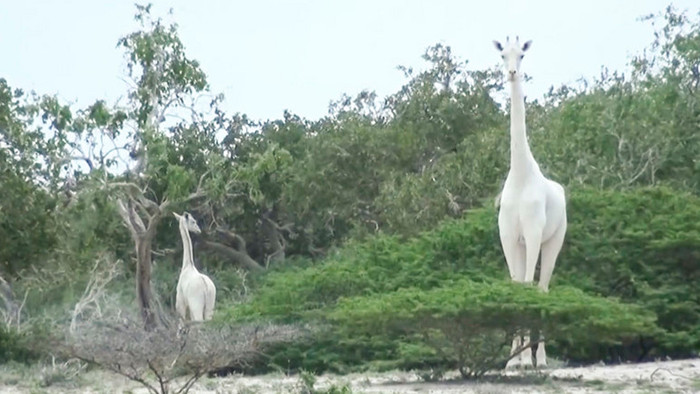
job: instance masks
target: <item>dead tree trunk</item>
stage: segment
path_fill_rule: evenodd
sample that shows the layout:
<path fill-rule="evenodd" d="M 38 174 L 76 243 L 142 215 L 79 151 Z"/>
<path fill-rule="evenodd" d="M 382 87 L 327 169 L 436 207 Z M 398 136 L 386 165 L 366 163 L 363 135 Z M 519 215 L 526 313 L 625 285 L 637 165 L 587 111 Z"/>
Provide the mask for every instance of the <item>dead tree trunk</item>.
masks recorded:
<path fill-rule="evenodd" d="M 265 264 L 268 268 L 270 264 L 283 262 L 286 256 L 285 255 L 286 243 L 282 235 L 279 230 L 279 226 L 271 219 L 267 216 L 263 216 L 261 228 L 266 240 L 266 245 L 269 252 Z"/>
<path fill-rule="evenodd" d="M 152 304 L 151 282 L 152 243 L 156 233 L 156 228 L 162 217 L 162 212 L 167 204 L 167 200 L 160 205 L 144 198 L 137 199 L 129 198 L 126 204 L 122 199 L 118 200 L 119 211 L 126 226 L 129 230 L 135 245 L 136 259 L 136 290 L 139 307 L 142 316 L 145 329 L 150 330 L 156 327 L 156 314 Z M 146 216 L 146 225 L 139 215 L 137 210 Z"/>
<path fill-rule="evenodd" d="M 151 266 L 152 260 L 151 256 L 152 248 L 152 239 L 141 239 L 135 241 L 137 257 L 136 276 L 136 290 L 140 309 L 144 325 L 147 330 L 154 328 L 156 324 L 156 315 L 152 305 L 152 298 L 150 278 L 151 278 Z"/>
<path fill-rule="evenodd" d="M 286 248 L 287 244 L 283 232 L 287 232 L 292 237 L 294 234 L 291 229 L 291 223 L 281 226 L 277 223 L 276 209 L 274 208 L 263 213 L 262 218 L 261 230 L 266 240 L 267 248 L 269 252 L 265 262 L 266 267 L 273 263 L 280 263 L 284 261 L 286 257 Z"/>

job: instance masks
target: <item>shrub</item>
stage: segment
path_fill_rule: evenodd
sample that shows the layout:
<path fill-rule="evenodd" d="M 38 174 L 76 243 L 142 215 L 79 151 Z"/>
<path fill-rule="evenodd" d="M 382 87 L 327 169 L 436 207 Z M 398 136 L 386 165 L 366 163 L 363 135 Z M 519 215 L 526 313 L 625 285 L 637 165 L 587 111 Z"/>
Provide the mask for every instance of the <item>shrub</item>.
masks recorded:
<path fill-rule="evenodd" d="M 666 355 L 676 357 L 694 355 L 700 348 L 700 198 L 691 194 L 679 192 L 665 188 L 642 188 L 636 190 L 623 192 L 586 189 L 577 191 L 571 196 L 569 204 L 569 229 L 566 242 L 554 275 L 555 282 L 575 286 L 589 293 L 618 297 L 625 302 L 633 302 L 656 313 L 663 331 L 652 338 L 643 338 L 634 349 L 610 353 L 610 349 L 582 349 L 578 357 L 585 359 L 609 357 L 615 359 L 627 357 L 658 357 Z"/>
<path fill-rule="evenodd" d="M 299 329 L 291 326 L 244 326 L 217 328 L 196 324 L 192 324 L 185 327 L 165 326 L 149 331 L 145 330 L 142 323 L 122 318 L 81 323 L 67 339 L 60 349 L 64 357 L 75 358 L 96 365 L 140 383 L 150 392 L 166 394 L 171 391 L 175 377 L 186 376 L 176 393 L 186 393 L 198 379 L 205 375 L 222 369 L 241 365 L 255 358 L 269 343 L 288 341 L 299 335 Z"/>
<path fill-rule="evenodd" d="M 457 366 L 464 377 L 477 377 L 490 370 L 504 365 L 508 358 L 507 347 L 515 334 L 523 334 L 535 326 L 544 332 L 547 340 L 565 340 L 581 344 L 600 343 L 615 343 L 620 340 L 656 331 L 654 314 L 634 305 L 625 305 L 609 299 L 587 295 L 577 289 L 562 286 L 547 294 L 532 286 L 525 286 L 507 281 L 476 282 L 464 279 L 445 286 L 427 290 L 405 289 L 383 295 L 342 299 L 329 315 L 348 335 L 389 331 L 401 335 L 416 334 L 448 362 Z"/>
<path fill-rule="evenodd" d="M 4 327 L 0 327 L 0 364 L 1 364 L 11 361 L 26 363 L 36 361 L 39 356 L 31 344 L 31 340 L 25 332 L 19 332 L 15 330 Z"/>
<path fill-rule="evenodd" d="M 578 298 L 587 296 L 617 297 L 624 302 L 635 304 L 658 315 L 659 331 L 650 331 L 630 342 L 614 343 L 599 335 L 587 339 L 561 337 L 550 349 L 550 354 L 582 361 L 614 361 L 669 355 L 678 357 L 691 355 L 700 350 L 700 293 L 698 277 L 700 268 L 700 197 L 661 188 L 644 188 L 628 191 L 604 191 L 592 189 L 578 189 L 569 192 L 569 231 L 554 273 L 550 301 L 558 304 L 536 303 L 537 308 L 579 305 Z M 488 207 L 469 211 L 463 219 L 445 221 L 437 228 L 408 239 L 392 236 L 380 235 L 364 242 L 353 242 L 332 253 L 324 261 L 301 268 L 280 269 L 266 275 L 250 301 L 218 316 L 222 320 L 268 318 L 282 322 L 303 321 L 327 322 L 339 301 L 368 306 L 363 300 L 416 293 L 416 297 L 431 289 L 450 288 L 457 283 L 488 283 L 508 277 L 499 241 L 495 209 Z M 328 369 L 339 370 L 371 360 L 389 360 L 391 366 L 422 367 L 445 365 L 445 359 L 411 338 L 394 334 L 363 336 L 337 330 L 340 323 L 336 314 L 336 325 L 315 337 L 317 343 L 298 343 L 271 357 L 274 362 L 287 368 Z M 573 310 L 570 319 L 581 317 L 587 309 Z M 593 322 L 579 321 L 575 324 L 594 324 L 597 318 Z M 601 309 L 602 316 L 615 316 Z M 570 287 L 578 288 L 583 292 L 575 293 Z M 401 317 L 387 312 L 386 316 Z"/>
<path fill-rule="evenodd" d="M 266 276 L 248 304 L 242 305 L 218 316 L 223 320 L 243 318 L 269 317 L 285 321 L 296 320 L 318 314 L 319 310 L 335 304 L 340 297 L 345 297 L 385 293 L 408 287 L 427 289 L 460 278 L 471 278 L 477 280 L 506 277 L 505 264 L 501 265 L 502 258 L 493 209 L 479 209 L 469 213 L 466 220 L 448 220 L 434 230 L 406 240 L 396 236 L 380 235 L 363 242 L 350 242 L 343 248 L 333 252 L 321 262 L 300 268 L 292 267 L 271 272 Z"/>

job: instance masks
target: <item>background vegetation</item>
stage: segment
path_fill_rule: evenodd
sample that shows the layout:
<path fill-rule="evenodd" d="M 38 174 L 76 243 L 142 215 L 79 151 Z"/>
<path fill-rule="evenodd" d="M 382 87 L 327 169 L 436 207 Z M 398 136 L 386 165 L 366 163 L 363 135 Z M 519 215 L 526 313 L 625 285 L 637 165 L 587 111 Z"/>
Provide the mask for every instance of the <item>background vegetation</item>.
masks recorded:
<path fill-rule="evenodd" d="M 492 204 L 508 169 L 507 106 L 496 99 L 504 85 L 499 69 L 471 70 L 444 45 L 431 46 L 423 55 L 427 67 L 420 72 L 402 68 L 407 81 L 399 91 L 381 100 L 371 90 L 336 100 L 322 120 L 307 120 L 287 112 L 282 119 L 257 121 L 218 109 L 222 97 L 210 92 L 203 66 L 188 57 L 174 26 L 150 16 L 150 7 L 138 6 L 136 17 L 142 28 L 120 40 L 134 84 L 122 106 L 99 101 L 85 108 L 73 108 L 54 97 L 25 92 L 0 78 L 0 263 L 5 326 L 0 333 L 0 360 L 34 361 L 49 356 L 71 321 L 89 321 L 110 313 L 140 313 L 146 330 L 159 326 L 159 316 L 172 310 L 181 246 L 172 211 L 190 210 L 204 231 L 195 241 L 196 264 L 213 278 L 218 290 L 216 325 L 290 323 L 312 327 L 315 334 L 270 350 L 247 370 L 345 370 L 369 368 L 459 368 L 465 376 L 476 376 L 505 362 L 504 345 L 511 334 L 527 327 L 539 327 L 551 341 L 550 355 L 575 362 L 618 361 L 698 355 L 700 341 L 700 18 L 671 9 L 648 18 L 660 27 L 646 52 L 633 60 L 628 71 L 605 71 L 596 80 L 555 89 L 543 100 L 527 103 L 531 147 L 545 173 L 567 186 L 570 226 L 549 295 L 508 283 Z M 97 287 L 106 261 L 119 268 Z"/>

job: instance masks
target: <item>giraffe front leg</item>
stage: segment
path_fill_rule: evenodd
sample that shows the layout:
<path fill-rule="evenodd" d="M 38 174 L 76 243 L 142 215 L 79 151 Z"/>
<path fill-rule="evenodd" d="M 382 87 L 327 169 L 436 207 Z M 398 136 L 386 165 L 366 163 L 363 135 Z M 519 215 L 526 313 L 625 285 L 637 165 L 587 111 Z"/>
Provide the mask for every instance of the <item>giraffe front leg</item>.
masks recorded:
<path fill-rule="evenodd" d="M 532 354 L 530 337 L 529 333 L 531 332 L 527 331 L 526 335 L 523 336 L 522 342 L 522 346 L 527 346 L 520 354 L 520 362 L 521 368 L 533 368 Z"/>
<path fill-rule="evenodd" d="M 538 345 L 536 353 L 536 366 L 537 368 L 546 367 L 547 365 L 545 346 L 544 337 L 540 336 L 540 342 Z"/>
<path fill-rule="evenodd" d="M 517 282 L 522 282 L 525 277 L 525 247 L 519 241 L 520 235 L 515 229 L 516 225 L 512 223 L 504 216 L 499 216 L 499 236 L 511 279 Z"/>
<path fill-rule="evenodd" d="M 529 335 L 524 335 L 516 334 L 513 340 L 510 355 L 518 353 L 507 362 L 506 369 L 529 368 L 533 368 L 532 353 L 530 346 L 530 340 Z M 528 347 L 523 349 L 523 345 Z"/>
<path fill-rule="evenodd" d="M 186 320 L 187 316 L 187 306 L 185 302 L 184 297 L 181 292 L 179 288 L 176 294 L 176 310 L 178 314 L 183 321 Z"/>
<path fill-rule="evenodd" d="M 517 355 L 511 358 L 506 364 L 506 369 L 518 369 L 521 365 L 521 354 L 517 354 Z M 513 340 L 511 349 L 510 354 L 511 356 L 519 350 L 521 346 L 522 342 L 522 338 L 520 335 L 516 334 Z"/>

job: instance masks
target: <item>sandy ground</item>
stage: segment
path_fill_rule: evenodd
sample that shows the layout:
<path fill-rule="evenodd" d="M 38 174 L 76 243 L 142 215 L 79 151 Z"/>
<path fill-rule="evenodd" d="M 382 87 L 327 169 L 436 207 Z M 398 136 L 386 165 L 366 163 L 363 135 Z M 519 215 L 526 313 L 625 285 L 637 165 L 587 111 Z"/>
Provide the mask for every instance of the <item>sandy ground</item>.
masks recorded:
<path fill-rule="evenodd" d="M 323 393 L 333 386 L 337 388 L 348 387 L 351 393 L 426 393 L 436 394 L 477 393 L 481 394 L 518 393 L 700 393 L 700 359 L 681 360 L 607 366 L 601 365 L 573 368 L 555 368 L 538 371 L 510 371 L 506 373 L 488 376 L 483 381 L 475 382 L 460 380 L 457 373 L 450 373 L 440 382 L 424 382 L 416 373 L 399 372 L 354 374 L 341 376 L 331 375 L 318 376 L 314 387 L 319 393 Z M 99 371 L 81 372 L 74 375 L 65 373 L 57 375 L 50 366 L 21 376 L 3 371 L 0 393 L 128 393 L 139 394 L 148 392 L 141 385 L 111 373 Z M 194 386 L 190 393 L 239 393 L 244 394 L 267 393 L 303 393 L 304 385 L 299 376 L 286 376 L 281 374 L 250 377 L 242 376 L 231 376 L 224 378 L 202 378 Z M 176 389 L 177 383 L 170 388 Z"/>

